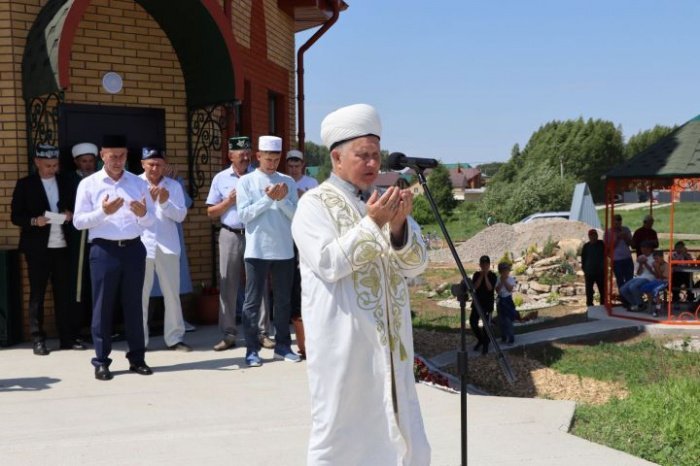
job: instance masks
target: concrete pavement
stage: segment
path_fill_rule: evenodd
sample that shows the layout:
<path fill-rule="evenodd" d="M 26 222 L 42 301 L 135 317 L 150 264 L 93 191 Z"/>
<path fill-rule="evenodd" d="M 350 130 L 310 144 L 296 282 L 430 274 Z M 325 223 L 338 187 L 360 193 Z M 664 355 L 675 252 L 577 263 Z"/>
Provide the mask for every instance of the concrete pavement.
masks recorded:
<path fill-rule="evenodd" d="M 240 464 L 245 465 L 304 465 L 310 422 L 309 396 L 304 363 L 271 362 L 272 350 L 263 350 L 264 366 L 250 370 L 244 366 L 242 347 L 220 353 L 209 350 L 219 335 L 216 327 L 200 327 L 197 331 L 186 335 L 195 352 L 181 353 L 166 350 L 160 337 L 151 338 L 153 350 L 146 357 L 156 374 L 146 377 L 130 373 L 124 355 L 125 343 L 116 343 L 113 355 L 114 380 L 106 382 L 95 381 L 89 360 L 93 352 L 57 351 L 46 357 L 34 356 L 28 344 L 0 350 L 0 465 L 73 465 L 77 464 L 120 465 Z M 470 395 L 468 401 L 469 465 L 640 465 L 651 463 L 566 434 L 575 407 L 573 402 L 507 398 Z M 458 395 L 419 384 L 418 391 L 428 435 L 433 451 L 432 465 L 458 465 L 460 457 L 460 399 Z"/>

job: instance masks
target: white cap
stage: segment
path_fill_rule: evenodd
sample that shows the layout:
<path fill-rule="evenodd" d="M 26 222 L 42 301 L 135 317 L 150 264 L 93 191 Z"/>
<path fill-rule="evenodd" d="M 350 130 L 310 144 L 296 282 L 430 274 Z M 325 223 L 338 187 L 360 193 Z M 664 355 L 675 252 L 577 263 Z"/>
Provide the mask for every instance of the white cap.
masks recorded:
<path fill-rule="evenodd" d="M 287 160 L 294 158 L 298 159 L 303 161 L 304 157 L 302 152 L 298 150 L 294 149 L 287 152 L 286 159 Z"/>
<path fill-rule="evenodd" d="M 357 138 L 370 135 L 381 137 L 382 125 L 378 114 L 372 106 L 365 104 L 356 104 L 343 107 L 331 113 L 325 117 L 321 124 L 321 138 L 324 144 L 331 150 L 340 143 Z"/>
<path fill-rule="evenodd" d="M 98 149 L 96 145 L 91 143 L 80 143 L 72 146 L 72 157 L 75 158 L 88 154 L 95 156 L 98 154 Z"/>
<path fill-rule="evenodd" d="M 277 152 L 282 152 L 282 138 L 274 136 L 260 136 L 258 143 L 258 151 Z"/>

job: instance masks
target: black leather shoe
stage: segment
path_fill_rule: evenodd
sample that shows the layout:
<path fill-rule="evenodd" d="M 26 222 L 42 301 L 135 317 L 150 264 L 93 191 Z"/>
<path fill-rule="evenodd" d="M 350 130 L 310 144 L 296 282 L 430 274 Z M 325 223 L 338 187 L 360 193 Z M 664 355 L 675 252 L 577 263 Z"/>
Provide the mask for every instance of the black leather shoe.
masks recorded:
<path fill-rule="evenodd" d="M 45 342 L 42 340 L 38 340 L 40 341 L 35 341 L 33 345 L 33 353 L 36 355 L 42 355 L 40 356 L 48 355 L 51 353 L 50 352 L 46 346 Z"/>
<path fill-rule="evenodd" d="M 100 365 L 96 367 L 95 368 L 95 377 L 97 380 L 106 381 L 110 380 L 114 377 L 113 376 L 107 365 Z"/>
<path fill-rule="evenodd" d="M 79 339 L 74 339 L 76 340 L 65 342 L 60 344 L 60 349 L 65 350 L 86 350 L 87 346 Z"/>
<path fill-rule="evenodd" d="M 134 364 L 130 365 L 129 370 L 129 371 L 137 373 L 141 375 L 149 375 L 154 374 L 152 370 L 149 366 L 144 363 L 139 363 L 141 364 Z"/>

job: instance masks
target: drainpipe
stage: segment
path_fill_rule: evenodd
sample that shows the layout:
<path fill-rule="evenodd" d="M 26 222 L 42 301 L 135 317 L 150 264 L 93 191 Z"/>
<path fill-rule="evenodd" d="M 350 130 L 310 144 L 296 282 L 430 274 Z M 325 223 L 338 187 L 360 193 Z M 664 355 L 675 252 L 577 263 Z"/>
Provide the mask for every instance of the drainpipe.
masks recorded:
<path fill-rule="evenodd" d="M 331 4 L 333 11 L 332 15 L 313 36 L 308 39 L 299 49 L 297 53 L 297 96 L 298 118 L 298 149 L 303 152 L 304 151 L 305 137 L 304 124 L 305 126 L 304 101 L 304 83 L 303 79 L 304 73 L 304 64 L 303 60 L 304 54 L 337 20 L 339 16 L 340 8 L 339 4 L 340 0 L 331 0 Z"/>

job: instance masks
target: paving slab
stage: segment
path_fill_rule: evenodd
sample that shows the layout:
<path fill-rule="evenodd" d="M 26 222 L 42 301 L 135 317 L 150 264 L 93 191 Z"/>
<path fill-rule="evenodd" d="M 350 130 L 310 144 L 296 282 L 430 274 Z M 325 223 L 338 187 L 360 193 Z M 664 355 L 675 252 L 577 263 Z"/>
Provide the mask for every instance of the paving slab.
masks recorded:
<path fill-rule="evenodd" d="M 29 344 L 0 349 L 0 465 L 186 465 L 193 464 L 304 465 L 310 424 L 310 408 L 305 362 L 295 364 L 272 360 L 272 350 L 262 350 L 263 368 L 245 368 L 243 348 L 214 353 L 210 348 L 217 341 L 218 331 L 215 327 L 200 327 L 196 332 L 187 334 L 187 340 L 196 350 L 190 353 L 168 351 L 159 337 L 152 338 L 152 349 L 146 357 L 156 374 L 146 377 L 128 372 L 124 343 L 116 343 L 112 367 L 115 378 L 108 382 L 95 381 L 90 363 L 92 351 L 56 351 L 46 357 L 33 356 Z M 575 406 L 570 402 L 478 396 L 468 396 L 469 465 L 591 465 L 634 465 L 651 464 L 611 449 L 566 434 Z M 432 465 L 444 466 L 460 464 L 460 396 L 420 384 L 417 389 L 433 454 Z"/>

